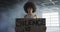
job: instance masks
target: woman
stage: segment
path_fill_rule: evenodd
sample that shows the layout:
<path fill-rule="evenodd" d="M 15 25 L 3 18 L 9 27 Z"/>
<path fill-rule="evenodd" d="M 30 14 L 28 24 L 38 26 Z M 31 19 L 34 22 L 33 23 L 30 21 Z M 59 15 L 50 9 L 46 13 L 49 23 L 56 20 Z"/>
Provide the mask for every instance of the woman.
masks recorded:
<path fill-rule="evenodd" d="M 38 16 L 33 13 L 36 11 L 36 7 L 34 3 L 32 2 L 28 2 L 24 5 L 24 9 L 27 14 L 27 15 L 24 16 L 24 18 L 35 18 L 36 20 L 37 17 Z M 43 29 L 38 30 L 40 32 L 41 31 L 42 32 L 46 32 L 46 27 L 43 27 L 46 25 L 41 25 L 40 27 Z M 34 32 L 37 32 L 37 30 L 34 29 L 33 28 Z M 37 29 L 38 26 L 34 26 L 36 27 L 32 27 L 35 28 Z"/>
<path fill-rule="evenodd" d="M 24 11 L 28 14 L 23 17 L 28 18 L 37 18 L 37 16 L 33 13 L 36 11 L 36 7 L 34 3 L 32 2 L 27 2 L 24 6 Z"/>

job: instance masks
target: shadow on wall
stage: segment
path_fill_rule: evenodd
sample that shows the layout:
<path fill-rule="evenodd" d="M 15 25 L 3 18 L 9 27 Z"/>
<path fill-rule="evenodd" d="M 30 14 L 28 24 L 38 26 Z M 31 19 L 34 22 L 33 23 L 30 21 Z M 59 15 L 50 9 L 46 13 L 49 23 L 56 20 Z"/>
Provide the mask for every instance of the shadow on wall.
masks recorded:
<path fill-rule="evenodd" d="M 8 8 L 8 11 L 6 12 L 0 13 L 2 15 L 2 19 L 0 21 L 0 32 L 15 32 L 15 28 L 14 30 L 15 26 L 15 19 L 18 18 L 23 18 L 26 13 L 24 12 L 23 5 L 25 4 L 17 4 L 13 7 L 15 8 Z M 41 11 L 38 11 L 41 9 L 38 9 L 40 7 L 37 7 L 37 9 L 36 13 L 34 13 L 38 15 L 39 18 L 41 16 L 41 12 L 40 14 Z"/>

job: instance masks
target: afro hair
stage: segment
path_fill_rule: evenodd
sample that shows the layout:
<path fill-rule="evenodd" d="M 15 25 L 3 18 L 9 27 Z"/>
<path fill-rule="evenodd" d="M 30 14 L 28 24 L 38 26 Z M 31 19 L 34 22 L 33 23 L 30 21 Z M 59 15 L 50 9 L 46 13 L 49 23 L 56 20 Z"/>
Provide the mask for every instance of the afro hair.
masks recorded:
<path fill-rule="evenodd" d="M 24 5 L 24 9 L 26 13 L 28 13 L 27 8 L 32 8 L 34 10 L 32 12 L 34 13 L 36 11 L 36 7 L 34 3 L 32 2 L 28 2 Z"/>

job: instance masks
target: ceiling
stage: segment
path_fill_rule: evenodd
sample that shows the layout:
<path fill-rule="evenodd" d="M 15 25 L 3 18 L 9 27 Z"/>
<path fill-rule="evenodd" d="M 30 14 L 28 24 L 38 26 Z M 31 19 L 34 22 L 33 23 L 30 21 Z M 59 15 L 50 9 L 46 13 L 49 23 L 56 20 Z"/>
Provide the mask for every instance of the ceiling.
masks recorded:
<path fill-rule="evenodd" d="M 18 2 L 18 0 L 0 0 L 0 7 L 3 7 L 10 6 Z"/>
<path fill-rule="evenodd" d="M 49 6 L 49 5 L 54 5 L 55 4 L 55 5 L 60 5 L 60 0 L 53 0 L 51 1 L 51 0 L 30 0 L 30 1 L 33 1 L 37 3 L 37 5 L 43 4 L 43 5 L 48 5 Z M 10 6 L 18 2 L 23 2 L 27 0 L 0 0 L 0 7 Z M 29 1 L 29 0 L 28 0 Z"/>
<path fill-rule="evenodd" d="M 29 1 L 32 1 L 36 3 L 36 4 L 40 6 L 40 5 L 43 6 L 47 6 L 56 5 L 60 5 L 60 0 L 31 0 Z M 0 0 L 0 8 L 5 7 L 5 8 L 13 5 L 19 2 L 20 3 L 22 3 L 26 1 L 26 0 Z M 28 2 L 29 0 L 27 0 Z"/>
<path fill-rule="evenodd" d="M 56 5 L 60 5 L 60 0 L 36 0 L 35 3 L 36 1 L 37 5 L 47 6 Z"/>

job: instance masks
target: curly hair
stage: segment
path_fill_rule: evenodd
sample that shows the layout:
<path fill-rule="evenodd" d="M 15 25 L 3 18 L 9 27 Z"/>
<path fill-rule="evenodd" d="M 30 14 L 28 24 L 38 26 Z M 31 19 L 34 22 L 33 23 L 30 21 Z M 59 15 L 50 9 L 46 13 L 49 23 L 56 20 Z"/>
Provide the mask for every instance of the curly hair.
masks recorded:
<path fill-rule="evenodd" d="M 26 13 L 28 13 L 27 8 L 32 8 L 34 10 L 32 12 L 34 13 L 36 11 L 36 7 L 34 3 L 32 2 L 28 2 L 24 5 L 24 9 Z"/>

